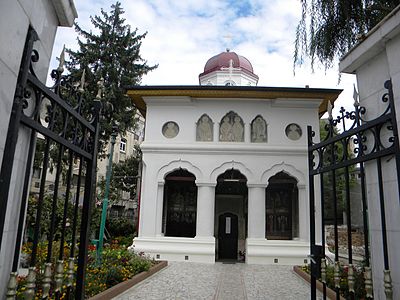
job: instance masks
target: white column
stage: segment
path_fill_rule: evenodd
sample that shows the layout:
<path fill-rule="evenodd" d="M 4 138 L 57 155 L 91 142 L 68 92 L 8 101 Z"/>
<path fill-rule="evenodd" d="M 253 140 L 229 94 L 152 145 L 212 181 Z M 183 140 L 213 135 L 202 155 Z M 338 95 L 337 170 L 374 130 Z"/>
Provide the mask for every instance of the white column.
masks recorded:
<path fill-rule="evenodd" d="M 214 225 L 215 203 L 215 184 L 211 185 L 212 184 L 197 184 L 198 188 L 197 203 L 196 231 L 196 237 L 214 237 Z"/>
<path fill-rule="evenodd" d="M 157 192 L 156 212 L 156 227 L 155 232 L 156 236 L 164 236 L 164 234 L 162 232 L 162 226 L 163 210 L 164 190 L 164 185 L 163 181 L 158 183 Z"/>
<path fill-rule="evenodd" d="M 214 122 L 213 125 L 213 140 L 214 142 L 218 142 L 219 140 L 219 130 L 220 124 L 218 122 Z"/>
<path fill-rule="evenodd" d="M 244 126 L 244 142 L 246 143 L 250 143 L 251 132 L 250 125 L 251 124 L 245 123 Z"/>
<path fill-rule="evenodd" d="M 298 221 L 299 219 L 299 236 L 300 240 L 305 240 L 305 241 L 309 240 L 309 202 L 307 201 L 306 194 L 306 186 L 304 185 L 298 185 L 298 198 L 299 216 Z"/>
<path fill-rule="evenodd" d="M 265 238 L 265 186 L 263 185 L 249 184 L 248 187 L 248 238 Z"/>

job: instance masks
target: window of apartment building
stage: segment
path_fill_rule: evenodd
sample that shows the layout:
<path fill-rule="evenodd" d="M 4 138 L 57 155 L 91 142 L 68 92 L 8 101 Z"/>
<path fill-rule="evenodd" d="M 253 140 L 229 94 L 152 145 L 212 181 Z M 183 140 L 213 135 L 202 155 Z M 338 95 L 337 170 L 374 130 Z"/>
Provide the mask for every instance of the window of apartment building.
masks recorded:
<path fill-rule="evenodd" d="M 120 144 L 120 152 L 121 152 L 125 153 L 126 151 L 126 139 L 121 139 Z"/>

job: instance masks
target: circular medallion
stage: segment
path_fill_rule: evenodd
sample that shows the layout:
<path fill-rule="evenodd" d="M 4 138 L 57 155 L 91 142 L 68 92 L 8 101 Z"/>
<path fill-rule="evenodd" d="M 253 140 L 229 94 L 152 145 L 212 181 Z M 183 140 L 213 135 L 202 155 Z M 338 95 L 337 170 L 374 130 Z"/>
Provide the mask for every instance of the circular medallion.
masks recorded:
<path fill-rule="evenodd" d="M 162 128 L 162 134 L 167 138 L 172 138 L 176 137 L 179 132 L 179 127 L 176 122 L 170 121 L 164 124 Z"/>
<path fill-rule="evenodd" d="M 287 126 L 285 130 L 286 135 L 289 139 L 294 140 L 298 140 L 302 136 L 302 132 L 301 128 L 298 124 L 292 123 L 288 125 Z"/>

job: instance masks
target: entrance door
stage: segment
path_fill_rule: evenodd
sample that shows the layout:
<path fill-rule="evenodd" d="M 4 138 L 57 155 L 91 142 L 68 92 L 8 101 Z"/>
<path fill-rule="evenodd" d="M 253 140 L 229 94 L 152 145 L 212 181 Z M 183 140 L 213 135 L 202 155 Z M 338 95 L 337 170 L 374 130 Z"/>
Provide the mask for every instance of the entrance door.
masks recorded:
<path fill-rule="evenodd" d="M 230 213 L 225 213 L 219 216 L 218 246 L 218 259 L 237 259 L 238 243 L 238 216 L 234 214 Z"/>

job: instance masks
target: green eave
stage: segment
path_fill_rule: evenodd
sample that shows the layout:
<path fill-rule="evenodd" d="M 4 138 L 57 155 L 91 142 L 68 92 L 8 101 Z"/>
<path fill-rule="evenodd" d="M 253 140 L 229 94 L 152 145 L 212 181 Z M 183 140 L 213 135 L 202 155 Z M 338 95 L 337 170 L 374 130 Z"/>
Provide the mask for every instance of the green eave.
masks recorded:
<path fill-rule="evenodd" d="M 321 117 L 327 110 L 327 104 L 329 100 L 333 104 L 342 91 L 341 89 L 298 88 L 278 87 L 259 87 L 237 86 L 132 86 L 126 88 L 127 94 L 133 101 L 144 117 L 146 114 L 146 104 L 143 97 L 184 96 L 199 98 L 234 98 L 253 99 L 272 99 L 287 98 L 307 100 L 319 99 L 323 100 L 319 108 L 319 116 Z"/>

